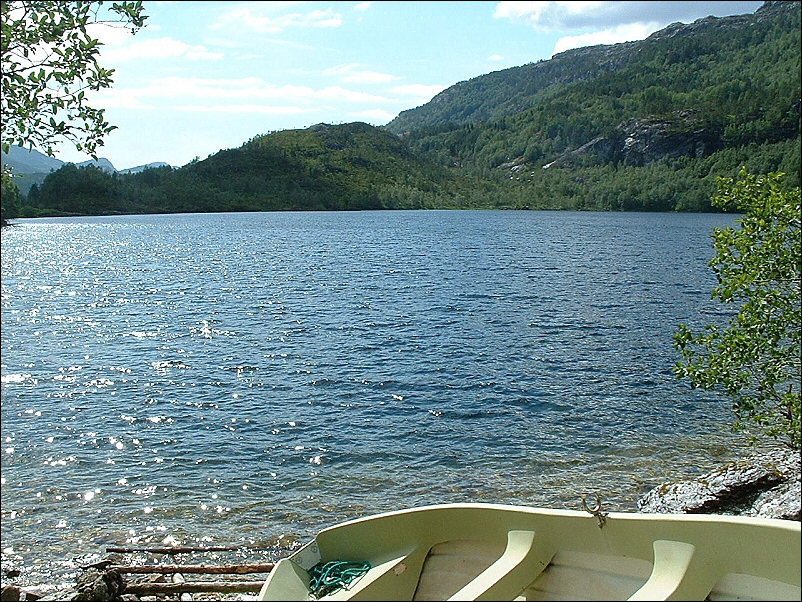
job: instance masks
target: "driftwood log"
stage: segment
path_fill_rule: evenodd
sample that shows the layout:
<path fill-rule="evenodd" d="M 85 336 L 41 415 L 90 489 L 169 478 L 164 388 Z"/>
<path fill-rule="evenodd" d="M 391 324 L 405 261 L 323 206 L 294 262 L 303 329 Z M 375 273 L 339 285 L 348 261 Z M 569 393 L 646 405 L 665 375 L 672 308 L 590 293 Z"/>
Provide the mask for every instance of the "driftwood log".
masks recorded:
<path fill-rule="evenodd" d="M 123 594 L 135 598 L 143 596 L 161 596 L 176 600 L 192 600 L 192 594 L 230 595 L 259 592 L 265 580 L 254 581 L 233 577 L 228 580 L 214 579 L 187 581 L 183 575 L 188 574 L 215 576 L 220 575 L 242 575 L 272 572 L 275 563 L 211 564 L 177 564 L 143 565 L 123 564 L 121 554 L 135 552 L 172 555 L 200 552 L 243 550 L 241 546 L 177 547 L 110 547 L 106 550 L 109 554 L 108 558 L 89 566 L 83 567 L 83 573 L 78 577 L 78 593 L 70 597 L 73 602 L 84 601 L 98 602 L 123 599 Z"/>
<path fill-rule="evenodd" d="M 176 573 L 211 574 L 237 574 L 268 573 L 272 571 L 274 563 L 266 563 L 264 564 L 213 565 L 204 564 L 196 565 L 110 565 L 108 569 L 116 569 L 119 573 L 136 574 L 145 574 L 154 573 L 169 574 Z"/>
<path fill-rule="evenodd" d="M 185 553 L 204 552 L 231 551 L 235 551 L 245 549 L 241 546 L 208 546 L 202 547 L 182 546 L 160 547 L 122 547 L 112 546 L 106 548 L 106 553 L 129 553 L 140 552 L 164 554 L 172 555 Z"/>
<path fill-rule="evenodd" d="M 258 592 L 265 581 L 233 581 L 214 581 L 171 583 L 157 583 L 127 584 L 124 590 L 126 594 L 145 595 L 177 595 L 183 593 L 241 593 Z"/>

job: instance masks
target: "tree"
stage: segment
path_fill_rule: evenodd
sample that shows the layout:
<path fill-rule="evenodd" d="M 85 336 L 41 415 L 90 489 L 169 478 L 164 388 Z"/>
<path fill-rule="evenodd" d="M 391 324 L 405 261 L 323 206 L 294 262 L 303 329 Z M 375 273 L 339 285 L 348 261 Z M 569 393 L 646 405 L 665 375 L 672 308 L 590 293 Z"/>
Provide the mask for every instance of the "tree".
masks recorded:
<path fill-rule="evenodd" d="M 61 139 L 74 143 L 77 150 L 85 152 L 95 158 L 97 148 L 103 144 L 103 138 L 115 128 L 104 120 L 104 110 L 91 108 L 85 93 L 111 87 L 113 71 L 99 66 L 98 59 L 101 43 L 91 35 L 90 26 L 100 24 L 126 27 L 134 34 L 143 26 L 146 19 L 141 1 L 112 3 L 109 8 L 104 1 L 72 1 L 2 0 L 2 150 L 7 153 L 12 145 L 35 147 L 53 157 L 53 145 Z"/>
<path fill-rule="evenodd" d="M 724 304 L 741 303 L 738 314 L 729 321 L 729 328 L 722 330 L 715 325 L 707 325 L 703 333 L 695 334 L 683 323 L 674 337 L 675 345 L 683 357 L 674 369 L 678 378 L 689 377 L 693 386 L 709 390 L 721 385 L 731 399 L 736 418 L 734 429 L 745 430 L 751 425 L 763 430 L 765 434 L 796 449 L 800 449 L 800 356 L 802 349 L 800 334 L 802 309 L 800 305 L 800 187 L 784 191 L 780 184 L 784 174 L 752 175 L 742 168 L 737 178 L 718 178 L 718 193 L 713 200 L 715 207 L 734 208 L 745 214 L 736 222 L 739 227 L 716 229 L 713 234 L 716 256 L 709 262 L 719 282 L 712 295 Z"/>
<path fill-rule="evenodd" d="M 9 219 L 18 216 L 20 195 L 19 190 L 14 181 L 10 170 L 4 165 L 0 176 L 1 192 L 0 211 L 0 224 L 7 225 Z"/>

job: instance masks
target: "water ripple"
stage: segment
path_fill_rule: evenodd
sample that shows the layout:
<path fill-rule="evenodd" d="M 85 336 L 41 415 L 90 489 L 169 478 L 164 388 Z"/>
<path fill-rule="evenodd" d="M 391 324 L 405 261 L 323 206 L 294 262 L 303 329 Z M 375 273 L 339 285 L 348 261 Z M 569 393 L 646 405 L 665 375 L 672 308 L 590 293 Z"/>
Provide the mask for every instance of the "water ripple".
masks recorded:
<path fill-rule="evenodd" d="M 57 560 L 96 554 L 108 543 L 248 543 L 280 554 L 325 525 L 374 512 L 430 503 L 480 501 L 576 507 L 580 491 L 599 489 L 614 508 L 630 509 L 647 486 L 709 468 L 736 455 L 740 444 L 726 430 L 730 405 L 716 396 L 692 391 L 674 378 L 672 335 L 681 321 L 695 326 L 730 316 L 709 299 L 715 281 L 707 266 L 712 228 L 733 222 L 732 216 L 449 211 L 198 215 L 24 220 L 2 231 L 2 563 L 24 567 L 27 579 L 60 583 L 76 571 L 74 563 Z"/>

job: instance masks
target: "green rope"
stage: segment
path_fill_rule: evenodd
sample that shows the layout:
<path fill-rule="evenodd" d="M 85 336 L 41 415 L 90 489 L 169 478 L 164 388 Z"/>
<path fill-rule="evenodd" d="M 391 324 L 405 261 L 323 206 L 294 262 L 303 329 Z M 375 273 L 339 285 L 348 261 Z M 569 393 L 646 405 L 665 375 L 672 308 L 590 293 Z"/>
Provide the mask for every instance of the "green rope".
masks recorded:
<path fill-rule="evenodd" d="M 348 585 L 353 581 L 366 574 L 370 568 L 370 564 L 365 562 L 331 561 L 324 563 L 318 563 L 309 570 L 310 578 L 310 587 L 312 595 L 318 599 Z"/>

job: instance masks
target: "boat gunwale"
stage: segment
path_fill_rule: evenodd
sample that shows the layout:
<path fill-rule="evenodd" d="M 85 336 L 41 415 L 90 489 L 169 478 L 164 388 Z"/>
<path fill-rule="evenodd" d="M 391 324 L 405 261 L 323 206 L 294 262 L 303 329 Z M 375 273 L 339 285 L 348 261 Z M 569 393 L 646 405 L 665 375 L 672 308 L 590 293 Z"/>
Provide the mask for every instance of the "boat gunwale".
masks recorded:
<path fill-rule="evenodd" d="M 606 519 L 613 520 L 660 522 L 670 523 L 675 522 L 723 523 L 762 526 L 802 532 L 802 522 L 793 520 L 741 515 L 718 514 L 650 513 L 614 511 L 605 514 Z M 488 503 L 459 502 L 457 503 L 433 504 L 388 511 L 350 519 L 321 529 L 320 533 L 362 522 L 420 512 L 454 509 L 480 509 L 509 511 L 526 514 L 535 514 L 558 517 L 588 517 L 593 515 L 585 511 L 580 510 Z"/>

